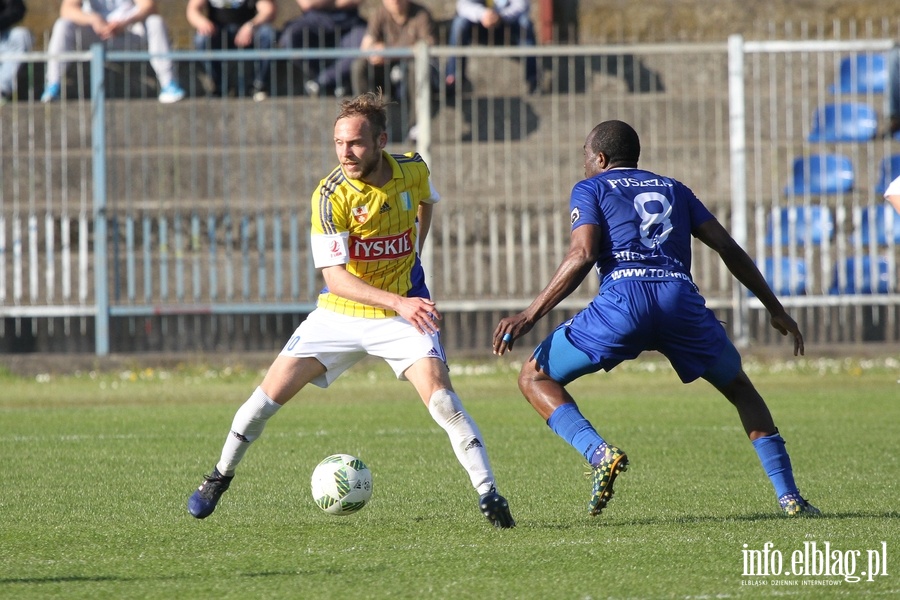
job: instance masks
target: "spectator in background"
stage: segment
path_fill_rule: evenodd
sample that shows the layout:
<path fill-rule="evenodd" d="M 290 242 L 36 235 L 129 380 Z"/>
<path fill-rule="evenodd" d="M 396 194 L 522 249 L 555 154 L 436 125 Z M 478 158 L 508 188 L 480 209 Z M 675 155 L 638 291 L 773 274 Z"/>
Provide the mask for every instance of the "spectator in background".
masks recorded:
<path fill-rule="evenodd" d="M 197 50 L 212 50 L 253 48 L 261 50 L 273 49 L 276 39 L 276 33 L 272 24 L 276 15 L 276 5 L 274 0 L 188 0 L 186 16 L 189 24 L 196 30 L 194 41 Z M 252 81 L 248 89 L 244 87 L 243 70 L 239 70 L 237 94 L 241 95 L 245 92 L 257 102 L 266 99 L 266 81 L 270 66 L 270 59 L 262 59 L 253 62 Z M 217 94 L 228 94 L 227 77 L 223 76 L 223 61 L 205 61 L 204 66 Z"/>
<path fill-rule="evenodd" d="M 889 184 L 884 193 L 884 197 L 894 208 L 900 214 L 900 177 L 897 177 Z"/>
<path fill-rule="evenodd" d="M 32 35 L 25 27 L 13 26 L 24 18 L 26 10 L 23 0 L 0 0 L 0 54 L 7 53 L 24 53 L 30 51 L 32 47 Z M 20 61 L 13 59 L 0 61 L 0 105 L 12 98 L 15 92 Z"/>
<path fill-rule="evenodd" d="M 95 43 L 102 42 L 121 49 L 134 49 L 145 46 L 151 54 L 166 54 L 170 52 L 170 43 L 163 19 L 157 13 L 156 0 L 84 0 L 62 0 L 59 19 L 53 25 L 47 52 L 52 55 L 84 49 Z M 156 57 L 149 60 L 160 84 L 159 102 L 166 104 L 177 102 L 184 98 L 185 93 L 174 78 L 172 59 Z M 46 86 L 40 101 L 47 103 L 59 99 L 61 94 L 61 79 L 68 64 L 52 57 L 47 63 Z"/>
<path fill-rule="evenodd" d="M 285 23 L 279 43 L 282 48 L 340 48 L 355 49 L 359 48 L 366 31 L 367 22 L 358 14 L 362 0 L 296 0 L 304 14 Z M 335 96 L 344 96 L 349 84 L 353 58 L 349 57 L 331 61 L 295 61 L 295 65 L 302 70 L 305 81 L 304 88 L 308 96 L 317 96 L 326 92 L 334 92 Z"/>
<path fill-rule="evenodd" d="M 474 31 L 480 44 L 491 44 L 495 45 L 514 44 L 521 46 L 536 46 L 536 39 L 534 27 L 530 17 L 530 0 L 458 0 L 456 13 L 451 24 L 449 46 L 471 45 Z M 460 58 L 458 70 L 456 56 L 450 56 L 446 66 L 446 83 L 448 96 L 453 94 L 457 83 L 461 84 L 465 79 L 465 58 Z M 535 93 L 539 91 L 539 87 L 536 57 L 526 57 L 525 76 L 528 92 Z"/>
<path fill-rule="evenodd" d="M 387 48 L 410 47 L 421 41 L 431 45 L 435 44 L 434 25 L 431 13 L 423 6 L 409 0 L 383 0 L 369 19 L 367 31 L 360 45 L 362 50 L 379 50 Z M 417 138 L 414 71 L 412 61 L 375 55 L 359 59 L 354 63 L 352 77 L 354 95 L 359 95 L 380 87 L 389 95 L 399 99 L 408 114 L 408 140 L 414 142 Z M 432 80 L 428 83 L 436 88 Z"/>

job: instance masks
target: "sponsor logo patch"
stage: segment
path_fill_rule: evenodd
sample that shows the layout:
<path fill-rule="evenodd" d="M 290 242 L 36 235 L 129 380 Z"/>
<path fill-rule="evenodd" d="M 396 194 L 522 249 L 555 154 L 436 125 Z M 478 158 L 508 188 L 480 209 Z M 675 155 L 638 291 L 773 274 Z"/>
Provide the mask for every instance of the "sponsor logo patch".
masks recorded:
<path fill-rule="evenodd" d="M 570 216 L 571 220 L 571 224 L 575 224 L 579 219 L 580 218 L 580 214 L 579 210 L 576 206 L 571 212 Z"/>
<path fill-rule="evenodd" d="M 363 239 L 350 236 L 350 259 L 360 261 L 387 260 L 400 258 L 410 255 L 413 250 L 411 239 L 411 229 L 395 236 L 375 237 Z"/>

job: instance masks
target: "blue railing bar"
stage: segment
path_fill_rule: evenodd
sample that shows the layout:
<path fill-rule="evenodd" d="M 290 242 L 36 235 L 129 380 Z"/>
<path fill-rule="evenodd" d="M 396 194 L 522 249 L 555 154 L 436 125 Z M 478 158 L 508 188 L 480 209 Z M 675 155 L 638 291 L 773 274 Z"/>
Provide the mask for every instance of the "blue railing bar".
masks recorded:
<path fill-rule="evenodd" d="M 207 231 L 209 242 L 209 249 L 208 253 L 209 261 L 208 265 L 209 281 L 209 293 L 212 300 L 217 300 L 217 287 L 218 283 L 217 278 L 217 271 L 218 267 L 217 262 L 216 232 L 215 217 L 212 213 L 207 218 Z"/>
<path fill-rule="evenodd" d="M 152 285 L 152 276 L 151 221 L 149 216 L 144 215 L 142 220 L 143 230 L 143 247 L 144 279 L 144 291 L 145 301 L 150 301 L 152 297 L 153 286 Z"/>
<path fill-rule="evenodd" d="M 168 224 L 167 219 L 163 216 L 158 217 L 159 231 L 159 260 L 160 298 L 165 301 L 169 296 L 168 284 Z"/>
<path fill-rule="evenodd" d="M 173 228 L 174 228 L 175 284 L 176 288 L 175 295 L 178 302 L 185 302 L 184 257 L 184 244 L 183 225 L 181 212 L 177 212 L 174 217 L 174 221 Z"/>
<path fill-rule="evenodd" d="M 105 57 L 105 47 L 101 44 L 96 44 L 91 47 L 92 123 L 92 158 L 94 235 L 93 239 L 94 261 L 94 287 L 96 308 L 95 327 L 95 351 L 97 356 L 105 356 L 109 354 L 109 306 L 110 300 L 107 280 L 108 270 L 107 241 L 107 174 L 105 122 L 105 83 L 104 79 Z"/>
<path fill-rule="evenodd" d="M 211 60 L 240 61 L 264 59 L 304 60 L 309 59 L 331 59 L 377 55 L 392 58 L 413 58 L 412 48 L 397 47 L 376 51 L 363 51 L 351 48 L 272 49 L 268 50 L 243 49 L 239 51 L 229 50 L 204 51 L 192 50 L 176 50 L 166 53 L 151 53 L 145 50 L 139 51 L 116 50 L 107 52 L 107 57 L 110 62 L 141 62 L 148 61 L 152 58 L 167 58 L 179 61 L 200 61 Z M 60 54 L 68 60 L 74 60 L 70 54 Z"/>
<path fill-rule="evenodd" d="M 276 297 L 281 297 L 283 293 L 283 275 L 282 273 L 283 263 L 282 259 L 283 247 L 281 225 L 281 216 L 277 212 L 273 217 L 273 251 L 274 289 L 274 293 Z"/>
<path fill-rule="evenodd" d="M 266 253 L 266 240 L 265 217 L 261 214 L 257 214 L 256 222 L 257 234 L 257 252 L 258 256 L 257 277 L 258 297 L 261 301 L 266 298 L 266 292 L 267 286 L 265 257 Z"/>
<path fill-rule="evenodd" d="M 507 58 L 527 56 L 544 57 L 601 56 L 634 55 L 636 46 L 626 44 L 609 44 L 611 45 L 545 46 L 481 46 L 477 45 L 457 47 L 451 46 L 428 46 L 429 55 L 435 57 L 447 57 L 452 56 L 489 58 L 497 57 Z M 680 54 L 720 52 L 725 52 L 726 42 L 713 42 L 709 43 L 683 44 L 640 44 L 640 55 L 670 55 L 676 51 Z"/>
<path fill-rule="evenodd" d="M 122 291 L 121 276 L 119 267 L 120 261 L 119 229 L 120 227 L 118 217 L 112 216 L 110 219 L 110 226 L 112 230 L 111 238 L 113 241 L 112 260 L 113 267 L 112 269 L 113 281 L 112 302 L 118 302 L 122 301 L 121 297 Z"/>
<path fill-rule="evenodd" d="M 307 289 L 306 298 L 316 298 L 319 294 L 320 289 L 318 275 L 310 249 L 310 253 L 306 261 L 307 279 Z M 306 234 L 305 238 L 307 242 L 307 248 L 310 248 L 309 238 L 310 240 L 310 234 L 308 230 L 305 230 Z"/>
<path fill-rule="evenodd" d="M 895 43 L 893 39 L 871 39 L 867 40 L 821 41 L 817 43 L 811 40 L 805 41 L 744 41 L 743 50 L 746 54 L 768 52 L 778 52 L 782 53 L 822 51 L 841 52 L 888 51 Z"/>
<path fill-rule="evenodd" d="M 126 297 L 133 302 L 136 298 L 135 263 L 135 240 L 134 217 L 130 213 L 126 218 L 126 288 Z"/>
<path fill-rule="evenodd" d="M 291 212 L 289 220 L 289 262 L 291 282 L 291 297 L 298 298 L 300 294 L 300 284 L 299 277 L 300 273 L 299 256 L 299 229 L 298 222 L 299 218 L 295 212 Z"/>
<path fill-rule="evenodd" d="M 28 63 L 46 62 L 52 58 L 59 58 L 67 62 L 89 62 L 92 58 L 92 50 L 86 51 L 75 51 L 56 54 L 45 52 L 39 52 L 17 53 L 10 52 L 6 53 L 0 53 L 0 62 L 11 60 L 15 60 L 19 62 Z"/>
<path fill-rule="evenodd" d="M 41 306 L 29 305 L 19 305 L 17 306 L 0 306 L 0 318 L 55 318 L 78 317 L 95 317 L 97 313 L 96 305 L 45 305 Z"/>
<path fill-rule="evenodd" d="M 225 304 L 221 303 L 203 304 L 162 304 L 114 306 L 110 308 L 110 314 L 115 317 L 129 317 L 175 315 L 248 314 L 308 314 L 316 307 L 315 303 L 298 303 L 294 302 L 282 303 L 261 303 L 249 302 L 243 303 Z M 0 316 L 5 309 L 0 308 Z M 32 314 L 30 309 L 28 315 Z"/>
<path fill-rule="evenodd" d="M 234 266 L 232 256 L 234 249 L 234 237 L 233 233 L 230 213 L 226 211 L 222 222 L 225 235 L 224 245 L 225 267 L 225 298 L 230 301 L 234 300 L 235 296 L 235 281 Z"/>
<path fill-rule="evenodd" d="M 251 298 L 250 285 L 251 263 L 250 248 L 249 216 L 243 215 L 240 222 L 240 240 L 241 262 L 242 284 L 242 298 L 248 300 Z"/>
<path fill-rule="evenodd" d="M 190 249 L 192 260 L 192 280 L 193 298 L 196 302 L 201 296 L 201 284 L 200 235 L 200 221 L 198 213 L 193 213 L 191 217 L 191 232 L 190 241 L 191 239 Z"/>

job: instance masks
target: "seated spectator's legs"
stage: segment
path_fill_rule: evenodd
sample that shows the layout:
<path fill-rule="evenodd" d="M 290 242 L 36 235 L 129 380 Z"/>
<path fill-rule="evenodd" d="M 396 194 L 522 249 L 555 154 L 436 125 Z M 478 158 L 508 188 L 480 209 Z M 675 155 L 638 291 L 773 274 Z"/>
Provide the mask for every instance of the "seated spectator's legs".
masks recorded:
<path fill-rule="evenodd" d="M 535 31 L 532 22 L 527 14 L 522 14 L 516 23 L 510 24 L 510 42 L 521 47 L 534 47 L 537 45 Z M 529 93 L 533 92 L 537 89 L 538 85 L 537 60 L 535 56 L 527 56 L 525 59 L 525 77 Z"/>
<path fill-rule="evenodd" d="M 416 120 L 414 88 L 414 70 L 411 62 L 399 60 L 386 60 L 382 65 L 373 65 L 366 59 L 358 59 L 353 63 L 352 74 L 352 92 L 354 96 L 381 88 L 387 98 L 396 102 L 400 110 L 400 122 L 406 125 L 408 131 L 415 131 Z"/>
<path fill-rule="evenodd" d="M 264 24 L 255 28 L 254 33 L 254 48 L 261 50 L 270 50 L 275 46 L 276 40 L 276 33 L 274 28 L 268 24 Z M 271 63 L 271 59 L 262 59 L 254 62 L 253 75 L 253 86 L 254 90 L 265 90 Z"/>
<path fill-rule="evenodd" d="M 531 21 L 527 15 L 522 15 L 518 20 L 504 23 L 502 27 L 496 27 L 489 33 L 487 43 L 494 45 L 515 45 L 521 47 L 536 47 L 536 38 L 534 29 Z M 526 56 L 525 61 L 525 77 L 529 93 L 534 92 L 537 88 L 537 61 L 535 56 Z"/>
<path fill-rule="evenodd" d="M 473 27 L 477 25 L 457 15 L 453 18 L 450 29 L 448 44 L 454 47 L 466 46 L 471 44 Z M 458 82 L 461 84 L 464 79 L 465 63 L 465 58 L 459 57 L 459 65 L 457 69 L 457 57 L 453 55 L 448 58 L 446 66 L 445 76 L 447 85 L 451 86 Z"/>
<path fill-rule="evenodd" d="M 206 36 L 196 32 L 194 39 L 196 49 L 200 51 L 216 51 L 233 46 L 234 31 L 233 27 L 225 27 L 219 29 L 216 33 L 211 36 Z M 227 93 L 227 82 L 222 79 L 222 61 L 218 60 L 208 60 L 203 63 L 204 69 L 214 87 L 214 92 L 220 94 Z"/>
<path fill-rule="evenodd" d="M 14 27 L 0 34 L 0 53 L 24 53 L 32 50 L 32 37 L 28 29 L 21 27 Z M 20 61 L 12 59 L 4 59 L 0 64 L 0 94 L 4 98 L 11 98 L 15 92 Z"/>
<path fill-rule="evenodd" d="M 78 50 L 89 47 L 100 40 L 91 27 L 77 25 L 70 21 L 63 19 L 58 19 L 52 29 L 47 51 L 49 55 L 60 54 Z M 45 80 L 47 87 L 54 86 L 59 87 L 62 78 L 68 66 L 68 62 L 63 62 L 57 58 L 49 58 L 47 63 Z"/>
<path fill-rule="evenodd" d="M 327 12 L 311 10 L 286 23 L 280 37 L 279 46 L 286 49 L 293 48 L 314 48 L 327 47 L 333 44 L 334 39 L 335 23 Z M 304 79 L 311 80 L 316 80 L 323 67 L 318 60 L 314 61 L 296 60 L 294 64 L 303 74 Z"/>
<path fill-rule="evenodd" d="M 219 60 L 208 60 L 203 63 L 205 71 L 215 87 L 216 93 L 224 95 L 228 93 L 230 88 L 236 89 L 240 95 L 245 90 L 251 94 L 265 90 L 271 62 L 270 58 L 253 61 L 251 86 L 247 86 L 243 77 L 244 69 L 238 68 L 237 86 L 230 85 L 226 76 L 230 62 Z M 201 51 L 237 50 L 235 38 L 242 24 L 228 24 L 220 27 L 219 31 L 213 36 L 206 36 L 196 33 L 194 38 L 195 48 Z M 276 38 L 276 32 L 270 25 L 265 24 L 254 29 L 254 41 L 253 48 L 261 50 L 270 50 L 275 46 Z"/>
<path fill-rule="evenodd" d="M 372 65 L 365 57 L 354 60 L 351 71 L 351 92 L 355 96 L 374 90 L 376 85 L 382 85 L 374 82 L 380 82 L 384 80 L 384 68 L 380 65 Z"/>
<path fill-rule="evenodd" d="M 282 48 L 359 48 L 366 29 L 366 22 L 357 16 L 339 15 L 337 21 L 334 14 L 322 11 L 310 11 L 285 24 L 279 43 Z M 306 87 L 308 93 L 315 95 L 324 90 L 350 85 L 353 58 L 344 58 L 337 61 L 295 61 L 295 65 L 303 71 L 303 76 L 307 80 Z"/>
<path fill-rule="evenodd" d="M 337 93 L 350 84 L 352 67 L 355 58 L 350 57 L 339 59 L 320 73 L 318 80 L 320 85 L 324 88 L 335 89 Z M 339 38 L 336 44 L 343 49 L 359 49 L 366 30 L 366 22 L 358 21 L 347 28 L 343 28 L 338 31 Z"/>
<path fill-rule="evenodd" d="M 393 61 L 390 65 L 391 69 L 388 76 L 396 89 L 396 97 L 401 103 L 401 119 L 405 116 L 407 124 L 407 141 L 416 142 L 418 138 L 416 93 L 415 80 L 415 68 L 413 63 L 409 61 Z"/>
<path fill-rule="evenodd" d="M 166 54 L 172 51 L 163 18 L 158 15 L 149 15 L 143 24 L 138 23 L 129 27 L 129 33 L 139 38 L 146 35 L 146 44 L 149 53 L 153 54 L 157 53 Z M 155 72 L 161 88 L 165 89 L 168 85 L 174 81 L 172 60 L 168 57 L 164 58 L 157 57 L 150 60 L 151 66 Z"/>

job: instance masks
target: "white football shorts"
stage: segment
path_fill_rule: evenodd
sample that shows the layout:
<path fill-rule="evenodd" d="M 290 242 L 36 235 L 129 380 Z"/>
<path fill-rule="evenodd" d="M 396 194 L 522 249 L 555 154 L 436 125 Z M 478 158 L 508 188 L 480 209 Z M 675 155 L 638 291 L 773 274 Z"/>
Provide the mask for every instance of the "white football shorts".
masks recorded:
<path fill-rule="evenodd" d="M 325 389 L 344 372 L 368 355 L 382 358 L 390 365 L 398 379 L 405 380 L 404 371 L 418 360 L 424 358 L 436 358 L 446 363 L 446 355 L 438 334 L 423 335 L 403 317 L 366 318 L 343 315 L 326 309 L 317 308 L 300 324 L 282 350 L 281 355 L 298 358 L 314 357 L 326 367 L 326 373 L 311 382 Z"/>

